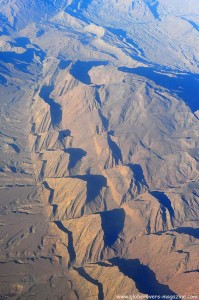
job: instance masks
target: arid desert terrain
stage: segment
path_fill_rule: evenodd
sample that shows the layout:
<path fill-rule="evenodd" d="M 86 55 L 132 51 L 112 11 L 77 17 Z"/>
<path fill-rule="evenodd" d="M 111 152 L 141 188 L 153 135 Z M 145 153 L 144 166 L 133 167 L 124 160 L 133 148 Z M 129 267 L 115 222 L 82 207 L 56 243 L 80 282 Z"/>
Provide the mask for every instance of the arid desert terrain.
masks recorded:
<path fill-rule="evenodd" d="M 0 0 L 0 299 L 23 300 L 114 300 L 137 295 L 137 299 L 147 296 L 157 295 L 163 300 L 165 295 L 175 296 L 184 295 L 185 299 L 199 299 L 199 116 L 199 0 Z"/>

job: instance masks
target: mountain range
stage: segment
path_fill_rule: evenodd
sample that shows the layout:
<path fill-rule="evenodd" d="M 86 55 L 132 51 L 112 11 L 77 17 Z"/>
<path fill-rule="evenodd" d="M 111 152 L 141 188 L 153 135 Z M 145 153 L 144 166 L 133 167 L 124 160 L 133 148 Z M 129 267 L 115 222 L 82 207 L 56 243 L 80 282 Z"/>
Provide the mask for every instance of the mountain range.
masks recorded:
<path fill-rule="evenodd" d="M 199 224 L 198 213 L 199 191 L 199 51 L 199 4 L 197 0 L 100 0 L 29 0 L 0 0 L 0 188 L 0 299 L 109 300 L 136 295 L 137 299 L 157 295 L 162 299 L 167 295 L 174 297 L 184 295 L 186 299 L 199 296 L 198 253 Z"/>

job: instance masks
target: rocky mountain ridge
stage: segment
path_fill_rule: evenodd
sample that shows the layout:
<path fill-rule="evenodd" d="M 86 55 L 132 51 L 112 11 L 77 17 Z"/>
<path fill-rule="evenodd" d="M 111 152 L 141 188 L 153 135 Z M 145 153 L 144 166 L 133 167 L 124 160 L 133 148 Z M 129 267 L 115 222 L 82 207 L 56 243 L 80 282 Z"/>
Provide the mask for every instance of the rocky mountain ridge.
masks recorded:
<path fill-rule="evenodd" d="M 199 8 L 195 0 L 193 6 L 185 4 L 179 8 L 179 1 L 66 1 L 16 1 L 1 1 L 0 17 L 3 23 L 0 39 L 1 55 L 1 119 L 0 128 L 1 164 L 0 168 L 1 204 L 1 280 L 0 293 L 4 299 L 113 299 L 120 295 L 198 295 L 198 195 L 198 88 L 197 26 L 195 19 Z"/>

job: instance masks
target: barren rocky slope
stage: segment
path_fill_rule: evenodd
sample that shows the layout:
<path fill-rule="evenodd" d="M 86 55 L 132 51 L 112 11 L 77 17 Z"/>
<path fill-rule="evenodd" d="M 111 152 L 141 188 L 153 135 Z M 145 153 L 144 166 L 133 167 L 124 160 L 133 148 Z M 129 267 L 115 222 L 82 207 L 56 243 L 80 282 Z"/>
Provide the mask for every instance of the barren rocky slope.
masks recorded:
<path fill-rule="evenodd" d="M 198 46 L 199 28 L 198 20 L 199 6 L 197 0 L 171 1 L 130 0 L 86 1 L 0 0 L 0 104 L 0 155 L 1 159 L 0 172 L 0 239 L 0 299 L 99 299 L 112 300 L 121 295 L 190 295 L 199 296 L 198 254 L 199 148 L 199 104 Z"/>

